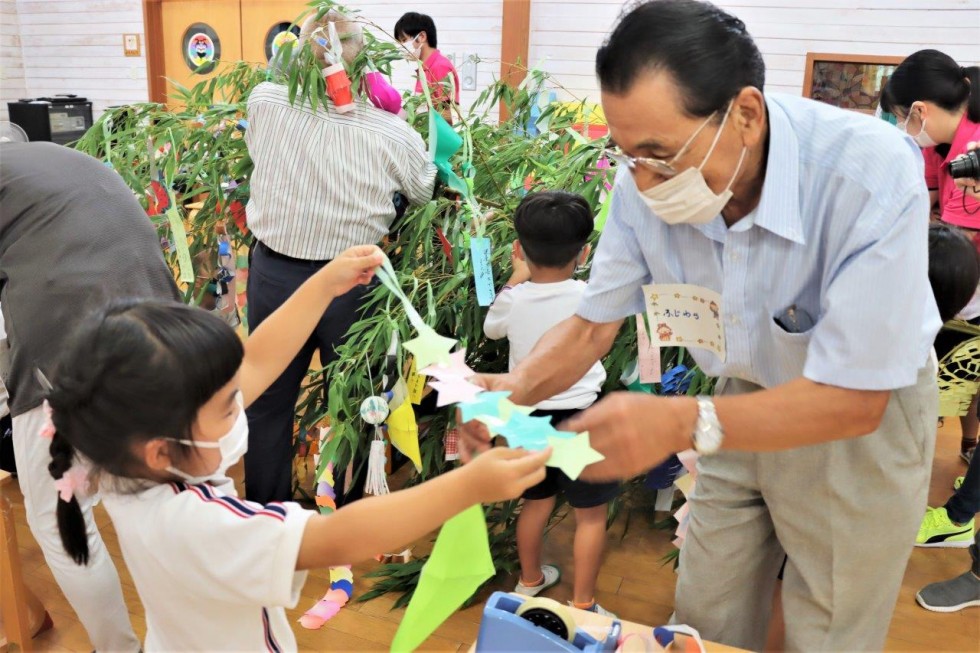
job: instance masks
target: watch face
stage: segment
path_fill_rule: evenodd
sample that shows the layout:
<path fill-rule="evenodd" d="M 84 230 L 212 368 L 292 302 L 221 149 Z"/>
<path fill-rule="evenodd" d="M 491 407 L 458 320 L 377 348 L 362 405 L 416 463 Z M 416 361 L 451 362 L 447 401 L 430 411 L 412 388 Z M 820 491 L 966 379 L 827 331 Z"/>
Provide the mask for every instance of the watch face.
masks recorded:
<path fill-rule="evenodd" d="M 695 450 L 702 455 L 709 455 L 719 451 L 723 438 L 723 431 L 717 416 L 713 402 L 707 398 L 698 398 L 698 418 L 692 438 Z"/>

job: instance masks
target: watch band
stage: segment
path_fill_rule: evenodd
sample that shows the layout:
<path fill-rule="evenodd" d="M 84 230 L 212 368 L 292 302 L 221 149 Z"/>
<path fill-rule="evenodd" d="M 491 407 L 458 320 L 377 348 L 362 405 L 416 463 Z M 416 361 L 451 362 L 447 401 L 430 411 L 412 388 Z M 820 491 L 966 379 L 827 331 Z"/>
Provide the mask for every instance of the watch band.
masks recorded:
<path fill-rule="evenodd" d="M 701 455 L 710 455 L 716 453 L 720 448 L 724 438 L 724 432 L 718 417 L 712 398 L 707 396 L 697 396 L 698 416 L 696 425 L 692 435 L 693 448 Z"/>

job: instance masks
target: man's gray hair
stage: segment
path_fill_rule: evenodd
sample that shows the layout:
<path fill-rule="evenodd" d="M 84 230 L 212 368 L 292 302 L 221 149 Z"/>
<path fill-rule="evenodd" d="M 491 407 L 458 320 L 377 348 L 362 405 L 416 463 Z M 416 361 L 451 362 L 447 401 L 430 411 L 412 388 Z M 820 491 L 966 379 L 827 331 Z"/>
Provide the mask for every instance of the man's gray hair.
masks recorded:
<path fill-rule="evenodd" d="M 345 63 L 350 65 L 363 48 L 363 36 L 361 25 L 355 20 L 335 10 L 331 10 L 318 21 L 314 13 L 306 19 L 301 27 L 300 46 L 314 33 L 320 30 L 319 36 L 329 41 L 329 23 L 333 22 L 342 43 L 342 56 Z M 325 48 L 315 41 L 310 44 L 321 68 L 327 66 L 323 57 Z"/>

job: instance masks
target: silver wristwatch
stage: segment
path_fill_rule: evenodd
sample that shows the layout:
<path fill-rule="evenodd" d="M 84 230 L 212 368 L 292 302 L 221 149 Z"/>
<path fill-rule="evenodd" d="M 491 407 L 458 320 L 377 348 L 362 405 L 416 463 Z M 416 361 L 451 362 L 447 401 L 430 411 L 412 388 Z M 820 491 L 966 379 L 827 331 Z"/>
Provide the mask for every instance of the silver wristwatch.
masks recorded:
<path fill-rule="evenodd" d="M 692 436 L 693 448 L 701 455 L 710 455 L 716 453 L 720 448 L 724 438 L 724 432 L 717 415 L 712 398 L 707 396 L 700 396 L 696 398 L 698 409 L 698 418 Z"/>

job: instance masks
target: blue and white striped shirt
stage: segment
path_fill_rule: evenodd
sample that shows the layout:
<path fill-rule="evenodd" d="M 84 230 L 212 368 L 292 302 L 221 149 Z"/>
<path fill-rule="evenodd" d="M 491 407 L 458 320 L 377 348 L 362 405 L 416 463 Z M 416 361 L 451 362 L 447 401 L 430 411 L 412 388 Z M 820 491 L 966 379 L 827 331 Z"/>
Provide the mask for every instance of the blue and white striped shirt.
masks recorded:
<path fill-rule="evenodd" d="M 802 376 L 817 382 L 854 389 L 885 390 L 914 385 L 918 370 L 927 364 L 933 340 L 941 324 L 928 279 L 927 237 L 929 206 L 921 154 L 911 140 L 883 121 L 802 98 L 767 94 L 770 136 L 768 163 L 760 204 L 753 212 L 728 229 L 720 215 L 707 224 L 671 226 L 656 218 L 641 200 L 630 173 L 622 169 L 618 174 L 607 224 L 599 242 L 588 288 L 577 314 L 592 322 L 611 322 L 645 310 L 641 286 L 650 283 L 687 283 L 706 287 L 721 293 L 727 353 L 725 362 L 705 349 L 690 349 L 697 363 L 711 376 L 736 377 L 770 388 Z M 792 305 L 808 313 L 817 324 L 806 333 L 790 334 L 772 319 Z"/>

